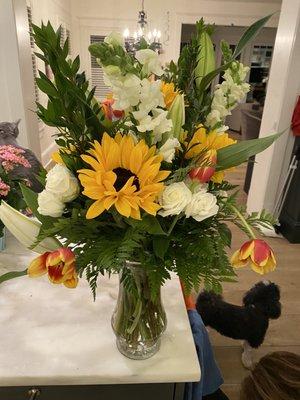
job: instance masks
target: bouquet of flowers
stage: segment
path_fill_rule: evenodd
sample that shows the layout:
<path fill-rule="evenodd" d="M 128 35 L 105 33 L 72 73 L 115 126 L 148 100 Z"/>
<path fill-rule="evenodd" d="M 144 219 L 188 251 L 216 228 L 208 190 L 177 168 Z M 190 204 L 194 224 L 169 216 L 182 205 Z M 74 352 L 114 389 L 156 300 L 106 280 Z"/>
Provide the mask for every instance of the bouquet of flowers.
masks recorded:
<path fill-rule="evenodd" d="M 68 57 L 68 41 L 60 47 L 60 30 L 55 32 L 50 23 L 41 27 L 33 26 L 33 38 L 42 53 L 36 55 L 51 66 L 54 78 L 52 82 L 42 71 L 36 85 L 48 96 L 47 106 L 37 104 L 39 118 L 48 125 L 57 127 L 56 143 L 60 149 L 52 156 L 56 164 L 47 174 L 42 192 L 38 195 L 23 185 L 22 190 L 25 201 L 40 222 L 30 220 L 19 222 L 28 226 L 24 231 L 30 231 L 34 241 L 15 232 L 16 236 L 32 248 L 42 253 L 26 270 L 9 277 L 27 274 L 31 277 L 47 274 L 51 282 L 75 289 L 79 277 L 85 275 L 95 297 L 99 273 L 121 273 L 121 286 L 117 308 L 113 317 L 113 327 L 117 335 L 119 349 L 131 358 L 146 358 L 158 349 L 158 340 L 167 323 L 160 299 L 160 288 L 173 272 L 179 276 L 186 290 L 197 289 L 202 284 L 208 289 L 221 291 L 221 282 L 235 281 L 235 274 L 226 252 L 231 242 L 231 233 L 226 222 L 231 221 L 248 234 L 250 240 L 232 256 L 232 264 L 237 267 L 250 263 L 253 269 L 260 274 L 274 270 L 276 264 L 272 250 L 263 240 L 256 238 L 253 228 L 273 225 L 273 218 L 264 211 L 247 215 L 244 208 L 237 204 L 235 186 L 226 181 L 226 172 L 271 145 L 278 135 L 241 142 L 232 139 L 226 131 L 225 118 L 250 89 L 245 80 L 248 69 L 235 59 L 270 18 L 265 16 L 245 31 L 233 54 L 227 43 L 222 42 L 223 64 L 216 69 L 214 51 L 211 39 L 212 29 L 201 20 L 197 24 L 197 32 L 190 44 L 184 47 L 177 63 L 172 62 L 163 69 L 158 56 L 144 40 L 140 40 L 140 49 L 133 55 L 126 52 L 122 36 L 115 32 L 106 37 L 103 43 L 92 44 L 89 50 L 103 68 L 105 83 L 112 90 L 107 99 L 100 104 L 94 97 L 95 89 L 90 89 L 84 73 L 79 73 L 80 63 L 79 56 L 72 61 Z M 10 215 L 17 225 L 18 216 L 2 202 L 0 209 L 0 217 Z M 211 82 L 219 73 L 223 73 L 224 81 L 212 89 Z"/>

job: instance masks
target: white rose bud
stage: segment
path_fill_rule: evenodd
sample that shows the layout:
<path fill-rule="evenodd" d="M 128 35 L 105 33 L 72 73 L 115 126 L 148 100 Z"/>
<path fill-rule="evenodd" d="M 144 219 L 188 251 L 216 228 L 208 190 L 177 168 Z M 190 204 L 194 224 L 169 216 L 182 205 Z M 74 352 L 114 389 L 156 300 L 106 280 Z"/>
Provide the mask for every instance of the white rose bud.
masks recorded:
<path fill-rule="evenodd" d="M 54 194 L 46 190 L 43 190 L 42 192 L 38 194 L 38 211 L 41 215 L 54 217 L 58 217 L 62 216 L 65 206 L 65 204 Z"/>
<path fill-rule="evenodd" d="M 194 193 L 192 197 L 191 201 L 187 206 L 185 212 L 187 217 L 192 217 L 199 222 L 214 215 L 218 213 L 219 208 L 217 204 L 217 198 L 213 194 L 209 193 L 203 193 L 201 190 L 200 192 Z"/>
<path fill-rule="evenodd" d="M 50 192 L 56 196 L 61 202 L 69 202 L 73 200 L 78 196 L 79 192 L 79 186 L 77 178 L 68 170 L 68 168 L 63 165 L 57 164 L 54 168 L 49 171 L 46 178 L 46 191 Z"/>
<path fill-rule="evenodd" d="M 159 152 L 158 153 L 163 156 L 164 161 L 171 163 L 174 158 L 176 148 L 180 147 L 180 144 L 177 138 L 170 138 L 159 148 Z"/>
<path fill-rule="evenodd" d="M 163 209 L 159 211 L 159 215 L 165 217 L 171 215 L 177 215 L 181 213 L 186 207 L 190 202 L 192 198 L 192 194 L 188 187 L 186 186 L 184 182 L 178 182 L 166 186 L 160 197 L 159 202 Z"/>

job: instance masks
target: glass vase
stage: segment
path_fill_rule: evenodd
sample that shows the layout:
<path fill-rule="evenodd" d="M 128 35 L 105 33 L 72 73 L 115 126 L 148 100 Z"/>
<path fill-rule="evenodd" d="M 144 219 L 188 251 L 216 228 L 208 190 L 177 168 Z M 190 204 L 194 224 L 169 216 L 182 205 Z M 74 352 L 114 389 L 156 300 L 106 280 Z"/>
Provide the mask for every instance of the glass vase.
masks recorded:
<path fill-rule="evenodd" d="M 165 311 L 162 303 L 160 289 L 154 300 L 151 294 L 149 278 L 145 268 L 139 263 L 127 262 L 120 274 L 119 292 L 116 306 L 112 318 L 112 327 L 116 336 L 116 343 L 119 350 L 122 354 L 129 358 L 137 360 L 143 360 L 151 357 L 160 349 L 160 337 L 165 330 L 167 323 Z"/>

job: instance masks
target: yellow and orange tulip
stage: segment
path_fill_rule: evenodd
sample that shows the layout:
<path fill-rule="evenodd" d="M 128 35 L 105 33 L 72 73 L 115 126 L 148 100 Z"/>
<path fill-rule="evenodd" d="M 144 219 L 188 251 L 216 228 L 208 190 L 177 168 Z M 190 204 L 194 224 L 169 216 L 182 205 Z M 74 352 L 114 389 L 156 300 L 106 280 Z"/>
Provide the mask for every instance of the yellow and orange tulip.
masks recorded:
<path fill-rule="evenodd" d="M 114 99 L 112 98 L 106 98 L 102 103 L 102 108 L 106 118 L 107 119 L 111 121 L 117 120 L 123 117 L 124 115 L 124 111 L 120 110 L 114 110 L 112 106 L 114 102 Z"/>
<path fill-rule="evenodd" d="M 262 275 L 263 274 L 273 271 L 276 267 L 276 262 L 273 251 L 268 244 L 264 241 L 260 239 L 253 239 L 243 244 L 241 248 L 234 253 L 231 259 L 231 263 L 235 268 L 239 268 L 245 266 L 250 262 L 251 268 L 256 272 Z"/>
<path fill-rule="evenodd" d="M 207 151 L 205 155 L 203 157 L 200 163 L 200 166 L 198 167 L 193 168 L 189 173 L 189 177 L 193 180 L 197 180 L 201 183 L 205 183 L 209 181 L 211 179 L 215 172 L 215 168 L 217 161 L 217 154 L 216 150 L 212 149 Z M 204 165 L 207 164 L 206 166 Z"/>
<path fill-rule="evenodd" d="M 69 288 L 75 288 L 78 283 L 78 277 L 76 272 L 75 263 L 75 256 L 73 252 L 68 248 L 61 248 L 53 252 L 47 252 L 41 255 L 32 261 L 28 268 L 27 274 L 28 272 L 29 277 L 38 277 L 43 275 L 47 273 L 50 281 L 55 284 L 62 284 Z"/>

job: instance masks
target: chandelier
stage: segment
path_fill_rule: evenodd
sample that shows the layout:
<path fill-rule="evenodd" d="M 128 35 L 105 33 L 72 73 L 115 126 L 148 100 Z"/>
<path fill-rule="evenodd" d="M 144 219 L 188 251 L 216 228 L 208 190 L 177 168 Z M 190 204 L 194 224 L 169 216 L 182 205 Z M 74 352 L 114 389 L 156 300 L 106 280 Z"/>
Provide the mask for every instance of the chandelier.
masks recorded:
<path fill-rule="evenodd" d="M 131 34 L 130 30 L 127 28 L 124 30 L 123 35 L 125 43 L 125 47 L 127 52 L 134 54 L 139 47 L 140 47 L 141 41 L 145 40 L 147 42 L 151 49 L 159 53 L 159 55 L 162 51 L 161 36 L 161 31 L 156 29 L 150 30 L 147 19 L 147 15 L 144 9 L 144 0 L 142 0 L 142 10 L 138 12 L 137 30 Z"/>

